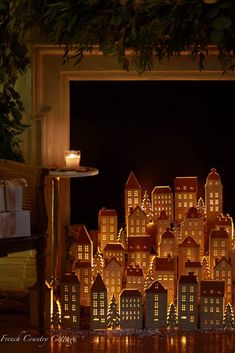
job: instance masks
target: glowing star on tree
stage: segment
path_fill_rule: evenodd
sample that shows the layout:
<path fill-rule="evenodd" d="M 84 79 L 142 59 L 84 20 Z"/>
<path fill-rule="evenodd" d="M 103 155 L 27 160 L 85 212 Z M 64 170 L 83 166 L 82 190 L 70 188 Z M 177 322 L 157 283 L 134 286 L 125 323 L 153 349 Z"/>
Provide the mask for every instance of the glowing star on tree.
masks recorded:
<path fill-rule="evenodd" d="M 109 305 L 108 311 L 107 322 L 107 327 L 110 328 L 115 329 L 119 326 L 120 322 L 120 318 L 118 308 L 118 306 L 115 299 L 114 294 Z"/>
<path fill-rule="evenodd" d="M 152 221 L 153 221 L 153 214 L 152 205 L 147 191 L 145 190 L 144 196 L 142 202 L 141 208 L 145 213 L 147 217 L 147 221 L 148 223 Z"/>

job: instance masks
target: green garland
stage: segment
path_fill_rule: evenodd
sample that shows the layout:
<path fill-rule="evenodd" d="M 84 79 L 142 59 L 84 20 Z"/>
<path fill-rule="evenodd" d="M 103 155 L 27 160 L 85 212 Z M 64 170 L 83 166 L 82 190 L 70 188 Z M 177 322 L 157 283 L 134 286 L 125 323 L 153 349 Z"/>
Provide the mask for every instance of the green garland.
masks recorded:
<path fill-rule="evenodd" d="M 221 64 L 221 70 L 225 71 L 234 69 L 235 39 L 235 2 L 228 0 L 220 0 L 213 4 L 209 4 L 202 0 L 67 0 L 63 1 L 44 1 L 45 9 L 42 14 L 41 21 L 50 35 L 50 39 L 53 43 L 66 45 L 64 59 L 67 60 L 71 51 L 75 51 L 75 65 L 79 63 L 83 56 L 84 51 L 92 51 L 97 44 L 102 53 L 116 56 L 123 65 L 124 69 L 129 70 L 130 60 L 139 73 L 153 68 L 154 57 L 160 60 L 165 57 L 169 58 L 179 55 L 186 50 L 192 58 L 199 58 L 199 70 L 204 69 L 209 44 L 215 44 L 218 49 L 218 58 Z M 127 49 L 132 50 L 131 60 L 126 54 Z"/>
<path fill-rule="evenodd" d="M 235 61 L 235 1 L 229 0 L 63 0 L 0 0 L 0 100 L 0 156 L 9 157 L 18 159 L 22 158 L 19 148 L 19 141 L 16 136 L 24 130 L 25 126 L 21 122 L 23 106 L 14 87 L 17 76 L 26 70 L 29 64 L 28 53 L 26 42 L 27 35 L 31 35 L 35 27 L 43 32 L 51 43 L 65 46 L 63 61 L 73 60 L 76 66 L 82 59 L 85 51 L 93 51 L 97 46 L 102 53 L 116 57 L 126 71 L 133 68 L 141 73 L 147 70 L 152 70 L 154 64 L 163 59 L 177 56 L 186 51 L 192 58 L 198 60 L 199 70 L 205 69 L 208 49 L 211 44 L 215 45 L 218 50 L 218 59 L 223 73 L 234 69 Z"/>

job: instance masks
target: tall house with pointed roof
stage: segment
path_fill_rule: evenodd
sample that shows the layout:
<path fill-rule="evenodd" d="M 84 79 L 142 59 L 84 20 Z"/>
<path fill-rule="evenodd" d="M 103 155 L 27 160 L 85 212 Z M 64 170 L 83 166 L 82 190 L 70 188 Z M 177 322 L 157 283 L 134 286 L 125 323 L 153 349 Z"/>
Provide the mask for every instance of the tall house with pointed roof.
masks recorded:
<path fill-rule="evenodd" d="M 161 239 L 159 246 L 159 251 L 160 257 L 167 257 L 169 254 L 172 258 L 173 257 L 177 256 L 177 246 L 174 234 L 170 230 L 168 227 L 163 233 Z"/>
<path fill-rule="evenodd" d="M 170 187 L 171 186 L 155 186 L 151 193 L 152 203 L 154 221 L 156 224 L 159 216 L 160 216 L 161 212 L 161 211 L 165 211 L 166 214 L 169 218 L 171 224 L 174 220 L 174 210 L 173 197 L 173 193 Z"/>
<path fill-rule="evenodd" d="M 210 329 L 219 329 L 223 327 L 224 302 L 224 281 L 201 281 L 200 317 L 200 328 L 205 330 Z"/>
<path fill-rule="evenodd" d="M 216 216 L 221 213 L 223 213 L 223 187 L 221 181 L 220 175 L 217 172 L 215 168 L 212 168 L 210 172 L 207 177 L 205 187 L 205 200 L 206 214 L 207 220 L 214 222 L 216 221 Z"/>
<path fill-rule="evenodd" d="M 190 271 L 187 275 L 183 275 L 179 278 L 178 287 L 178 293 L 177 297 L 178 303 L 177 308 L 178 306 L 178 324 L 181 329 L 188 330 L 197 330 L 198 312 L 197 308 L 198 300 L 198 284 L 196 276 Z"/>
<path fill-rule="evenodd" d="M 145 325 L 146 329 L 157 329 L 166 328 L 167 324 L 167 290 L 163 287 L 161 283 L 157 281 L 154 281 L 151 286 L 147 289 L 146 290 L 146 308 Z"/>
<path fill-rule="evenodd" d="M 135 208 L 131 210 L 130 214 L 128 217 L 127 235 L 128 237 L 133 236 L 140 236 L 147 235 L 147 217 L 144 211 L 138 206 L 135 207 Z"/>
<path fill-rule="evenodd" d="M 141 187 L 136 177 L 133 172 L 131 172 L 126 183 L 125 188 L 125 221 L 127 226 L 128 224 L 128 217 L 131 212 L 131 210 L 135 208 L 137 206 L 141 207 L 142 196 L 141 193 Z"/>
<path fill-rule="evenodd" d="M 105 329 L 107 326 L 107 309 L 108 305 L 107 298 L 107 289 L 104 283 L 100 274 L 98 273 L 96 278 L 91 288 L 90 295 L 90 328 L 93 329 Z"/>
<path fill-rule="evenodd" d="M 175 221 L 178 223 L 182 223 L 180 222 L 184 221 L 186 215 L 191 207 L 195 207 L 197 206 L 197 202 L 198 184 L 197 177 L 193 176 L 191 177 L 175 177 L 174 180 L 174 185 L 175 207 Z"/>
<path fill-rule="evenodd" d="M 113 257 L 114 258 L 110 259 L 104 268 L 103 273 L 103 279 L 105 284 L 107 288 L 108 298 L 108 304 L 109 304 L 113 296 L 113 294 L 119 305 L 118 301 L 120 294 L 122 290 L 123 273 L 123 269 L 121 264 Z"/>
<path fill-rule="evenodd" d="M 61 313 L 61 321 L 62 327 L 67 328 L 79 328 L 80 322 L 80 286 L 78 278 L 74 273 L 65 273 L 62 278 L 61 282 L 60 291 Z"/>
<path fill-rule="evenodd" d="M 224 297 L 225 305 L 229 304 L 228 303 L 232 304 L 232 267 L 230 258 L 228 261 L 224 256 L 220 260 L 216 260 L 216 263 L 213 270 L 213 279 L 215 280 L 224 281 L 225 285 L 224 292 Z"/>
<path fill-rule="evenodd" d="M 195 262 L 194 261 L 198 262 L 200 258 L 199 253 L 199 246 L 192 237 L 188 236 L 183 241 L 183 242 L 178 245 L 178 276 L 181 276 L 185 271 L 185 262 L 188 260 Z"/>
<path fill-rule="evenodd" d="M 207 234 L 206 245 L 207 250 L 208 250 L 208 246 L 210 233 L 213 228 L 214 228 L 216 221 L 217 215 L 223 213 L 223 188 L 220 176 L 217 172 L 215 168 L 212 168 L 210 172 L 207 177 L 205 187 L 205 196 L 206 218 L 206 230 Z"/>
<path fill-rule="evenodd" d="M 133 289 L 123 289 L 123 290 L 120 296 L 120 328 L 123 329 L 142 329 L 143 325 L 142 323 L 143 317 L 142 301 L 142 297 L 141 293 L 137 290 Z"/>
<path fill-rule="evenodd" d="M 177 263 L 175 259 L 168 256 L 167 258 L 163 258 L 157 257 L 154 259 L 153 266 L 153 276 L 156 280 L 162 284 L 165 289 L 167 289 L 167 305 L 169 306 L 171 302 L 174 302 L 176 295 L 177 272 Z"/>
<path fill-rule="evenodd" d="M 191 272 L 196 276 L 198 284 L 198 292 L 200 295 L 200 283 L 202 279 L 202 266 L 201 262 L 195 261 L 191 261 L 189 260 L 185 262 L 185 269 L 184 274 L 189 274 L 187 273 Z"/>
<path fill-rule="evenodd" d="M 229 258 L 229 242 L 228 233 L 222 228 L 218 230 L 212 230 L 210 237 L 209 246 L 209 262 L 211 274 L 213 273 L 213 269 L 215 265 L 216 259 L 220 260 L 223 257 Z"/>
<path fill-rule="evenodd" d="M 99 235 L 100 243 L 100 247 L 102 254 L 106 244 L 111 243 L 116 243 L 117 241 L 118 223 L 117 214 L 116 210 L 103 208 L 99 211 L 98 219 Z"/>
<path fill-rule="evenodd" d="M 80 224 L 78 225 L 74 225 L 70 226 L 70 234 L 72 235 L 73 239 L 71 249 L 73 253 L 75 261 L 84 262 L 89 262 L 91 263 L 93 259 L 93 243 L 87 230 L 85 225 L 84 224 Z"/>
<path fill-rule="evenodd" d="M 204 256 L 204 222 L 202 217 L 198 211 L 197 208 L 193 207 L 189 209 L 189 210 L 184 221 L 181 224 L 181 235 L 182 239 L 184 239 L 188 236 L 192 237 L 195 241 L 200 247 L 200 256 Z"/>

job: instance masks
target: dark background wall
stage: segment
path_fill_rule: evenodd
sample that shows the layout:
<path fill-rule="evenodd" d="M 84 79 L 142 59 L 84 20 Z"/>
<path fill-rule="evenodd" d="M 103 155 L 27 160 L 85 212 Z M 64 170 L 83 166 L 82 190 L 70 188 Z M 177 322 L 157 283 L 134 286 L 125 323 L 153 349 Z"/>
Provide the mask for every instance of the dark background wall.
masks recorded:
<path fill-rule="evenodd" d="M 235 192 L 234 183 L 235 178 L 234 157 L 234 130 L 232 126 L 234 111 L 233 97 L 235 90 L 235 82 L 223 81 L 112 81 L 77 81 L 71 83 L 71 148 L 81 150 L 82 156 L 80 164 L 99 168 L 99 175 L 94 177 L 74 179 L 71 186 L 72 223 L 81 222 L 85 223 L 88 228 L 96 228 L 98 211 L 102 207 L 113 208 L 117 209 L 120 223 L 124 221 L 124 189 L 129 173 L 133 170 L 143 189 L 148 191 L 149 195 L 155 185 L 169 185 L 173 187 L 174 176 L 198 176 L 200 196 L 204 196 L 204 185 L 208 174 L 211 168 L 215 167 L 221 176 L 224 189 L 224 211 L 234 216 L 235 212 L 234 201 Z"/>

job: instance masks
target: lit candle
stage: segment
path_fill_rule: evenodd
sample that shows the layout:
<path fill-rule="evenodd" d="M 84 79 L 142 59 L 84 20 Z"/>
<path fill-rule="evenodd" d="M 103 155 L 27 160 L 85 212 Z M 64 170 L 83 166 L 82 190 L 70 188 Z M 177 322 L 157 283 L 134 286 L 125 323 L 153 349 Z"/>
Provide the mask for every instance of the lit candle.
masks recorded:
<path fill-rule="evenodd" d="M 75 169 L 79 168 L 80 164 L 81 152 L 77 150 L 72 150 L 68 151 L 65 151 L 65 157 L 66 167 L 70 169 Z"/>

